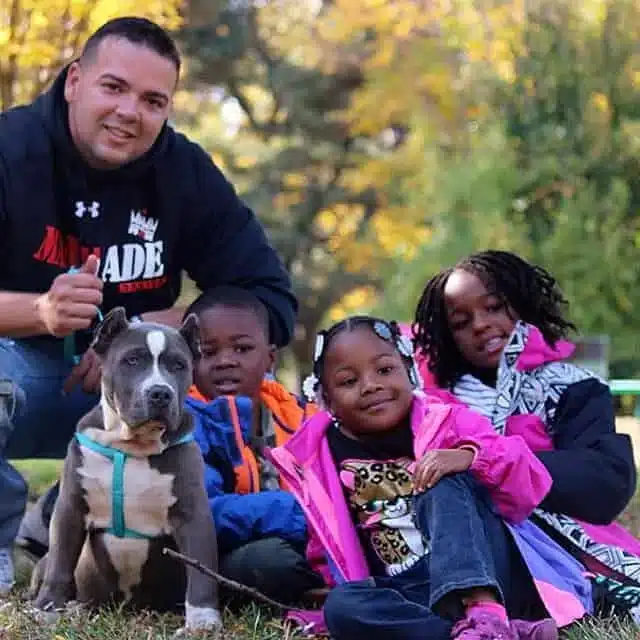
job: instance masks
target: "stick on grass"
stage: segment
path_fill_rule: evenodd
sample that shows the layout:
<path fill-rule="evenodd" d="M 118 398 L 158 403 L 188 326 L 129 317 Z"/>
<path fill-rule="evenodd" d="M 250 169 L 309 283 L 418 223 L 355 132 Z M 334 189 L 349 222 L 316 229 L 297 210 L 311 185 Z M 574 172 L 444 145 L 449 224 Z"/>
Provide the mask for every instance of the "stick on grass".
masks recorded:
<path fill-rule="evenodd" d="M 239 592 L 244 593 L 271 606 L 275 607 L 284 611 L 300 610 L 272 599 L 256 589 L 230 579 L 210 569 L 198 561 L 169 548 L 165 547 L 162 554 L 168 555 L 184 564 L 193 568 L 224 586 Z"/>

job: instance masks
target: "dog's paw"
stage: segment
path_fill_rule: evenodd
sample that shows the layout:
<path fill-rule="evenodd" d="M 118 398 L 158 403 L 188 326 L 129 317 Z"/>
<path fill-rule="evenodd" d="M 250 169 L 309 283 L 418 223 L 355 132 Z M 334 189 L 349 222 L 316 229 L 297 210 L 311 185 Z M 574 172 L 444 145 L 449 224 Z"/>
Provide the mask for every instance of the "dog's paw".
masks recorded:
<path fill-rule="evenodd" d="M 73 600 L 66 603 L 64 610 L 65 615 L 72 617 L 84 615 L 90 611 L 90 607 L 88 604 L 74 600 Z"/>
<path fill-rule="evenodd" d="M 223 640 L 223 632 L 222 627 L 217 627 L 214 629 L 199 629 L 201 630 L 187 629 L 186 627 L 182 627 L 175 632 L 171 637 L 171 640 L 189 640 L 198 638 L 204 640 Z"/>
<path fill-rule="evenodd" d="M 176 633 L 176 637 L 184 636 L 199 631 L 208 631 L 216 632 L 222 630 L 222 616 L 217 608 L 209 607 L 201 607 L 193 606 L 186 602 L 185 609 L 185 626 Z"/>
<path fill-rule="evenodd" d="M 46 589 L 41 589 L 34 601 L 33 600 L 28 610 L 31 616 L 43 624 L 54 624 L 62 614 L 66 613 L 68 606 L 73 606 L 71 601 L 63 596 L 57 595 L 52 591 Z"/>
<path fill-rule="evenodd" d="M 223 640 L 223 626 L 217 626 L 213 628 L 208 628 L 190 629 L 185 626 L 180 628 L 171 636 L 172 640 L 189 640 L 199 638 L 197 639 L 216 640 Z"/>
<path fill-rule="evenodd" d="M 64 609 L 55 607 L 52 602 L 48 605 L 38 606 L 31 605 L 26 609 L 29 616 L 42 625 L 49 626 L 56 625 Z"/>

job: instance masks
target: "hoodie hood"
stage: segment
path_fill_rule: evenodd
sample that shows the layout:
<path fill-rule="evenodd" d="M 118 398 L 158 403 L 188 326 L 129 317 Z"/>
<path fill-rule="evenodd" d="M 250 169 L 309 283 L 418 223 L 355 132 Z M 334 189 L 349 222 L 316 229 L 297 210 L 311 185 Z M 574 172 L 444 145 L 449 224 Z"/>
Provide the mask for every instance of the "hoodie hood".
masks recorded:
<path fill-rule="evenodd" d="M 515 362 L 516 368 L 520 371 L 528 371 L 548 363 L 566 360 L 575 352 L 575 344 L 565 340 L 558 340 L 553 347 L 547 343 L 539 329 L 535 326 L 518 321 L 515 327 L 508 345 L 505 349 L 505 358 L 509 359 L 509 354 L 516 357 Z"/>

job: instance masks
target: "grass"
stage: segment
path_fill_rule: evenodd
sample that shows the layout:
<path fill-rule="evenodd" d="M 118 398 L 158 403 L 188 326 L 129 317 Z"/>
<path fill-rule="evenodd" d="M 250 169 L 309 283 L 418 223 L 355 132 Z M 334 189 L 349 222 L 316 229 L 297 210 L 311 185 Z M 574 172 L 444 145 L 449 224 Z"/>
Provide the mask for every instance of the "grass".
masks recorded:
<path fill-rule="evenodd" d="M 145 612 L 135 615 L 116 609 L 106 609 L 94 614 L 87 613 L 64 616 L 54 625 L 44 626 L 31 615 L 25 601 L 25 590 L 32 565 L 26 557 L 18 552 L 16 560 L 16 569 L 19 588 L 18 593 L 10 600 L 0 605 L 0 640 L 169 640 L 184 622 L 182 617 L 174 615 L 161 615 Z M 281 616 L 265 607 L 254 604 L 238 609 L 224 611 L 224 640 L 294 640 L 302 637 L 297 630 L 283 621 Z M 30 499 L 34 500 L 57 480 L 62 466 L 61 460 L 22 460 L 11 462 L 24 476 L 29 486 Z M 199 634 L 190 637 L 214 639 L 211 634 Z"/>
<path fill-rule="evenodd" d="M 26 480 L 29 488 L 29 499 L 34 500 L 56 481 L 60 474 L 62 467 L 62 460 L 25 460 L 13 461 L 12 464 L 23 476 Z"/>
<path fill-rule="evenodd" d="M 62 617 L 54 624 L 47 626 L 38 621 L 32 616 L 18 597 L 0 607 L 0 640 L 170 640 L 183 623 L 182 617 L 174 615 L 161 615 L 145 612 L 135 615 L 115 609 L 106 609 L 94 614 L 70 614 Z M 252 605 L 234 613 L 225 610 L 224 617 L 225 625 L 223 635 L 224 640 L 292 640 L 301 638 L 298 632 L 287 623 L 271 616 L 258 606 Z M 215 635 L 201 633 L 179 636 L 183 638 L 213 639 Z"/>
<path fill-rule="evenodd" d="M 55 625 L 45 626 L 31 616 L 25 603 L 23 592 L 19 591 L 17 595 L 0 607 L 0 640 L 170 640 L 183 622 L 181 617 L 173 615 L 159 615 L 145 612 L 135 615 L 116 609 L 106 609 L 94 614 L 87 613 L 64 616 Z M 253 604 L 236 611 L 225 610 L 224 640 L 292 640 L 302 638 L 300 632 L 283 622 L 281 617 L 264 607 Z M 640 640 L 640 630 L 632 624 L 611 620 L 592 622 L 576 625 L 563 634 L 563 640 Z M 52 485 L 60 473 L 60 461 L 44 460 L 40 461 L 27 460 L 14 463 L 28 481 L 32 499 Z M 620 520 L 636 535 L 640 535 L 640 494 L 638 494 Z M 17 565 L 19 582 L 24 586 L 27 582 L 30 566 L 24 558 L 19 558 Z M 214 639 L 211 633 L 183 637 Z"/>

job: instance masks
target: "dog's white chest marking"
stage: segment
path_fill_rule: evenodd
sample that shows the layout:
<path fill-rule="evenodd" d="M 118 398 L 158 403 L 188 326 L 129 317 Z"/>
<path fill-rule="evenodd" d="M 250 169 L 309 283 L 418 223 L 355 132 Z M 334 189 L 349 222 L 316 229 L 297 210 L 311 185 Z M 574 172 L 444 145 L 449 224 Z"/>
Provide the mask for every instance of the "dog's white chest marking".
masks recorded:
<path fill-rule="evenodd" d="M 148 536 L 157 536 L 170 532 L 168 517 L 169 508 L 177 501 L 173 493 L 174 474 L 162 474 L 151 467 L 147 458 L 127 457 L 123 470 L 122 489 L 123 497 L 122 506 L 126 528 Z M 112 504 L 114 476 L 114 465 L 112 460 L 103 454 L 82 445 L 83 465 L 77 469 L 85 493 L 88 510 L 85 523 L 99 529 L 108 529 L 114 526 Z M 127 595 L 134 585 L 140 582 L 142 568 L 147 557 L 149 540 L 135 538 L 120 538 L 106 532 L 104 539 L 112 563 L 120 576 L 120 589 Z"/>
<path fill-rule="evenodd" d="M 145 539 L 119 538 L 109 534 L 104 534 L 103 541 L 112 563 L 118 574 L 118 589 L 123 593 L 125 603 L 131 598 L 133 588 L 141 582 L 142 576 L 142 569 L 148 556 L 150 541 Z"/>

